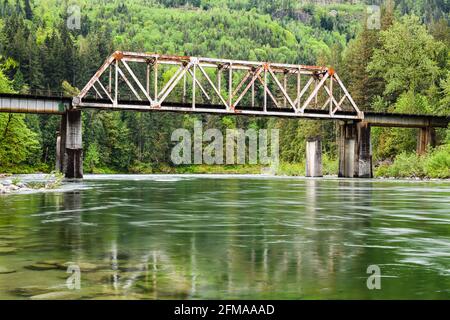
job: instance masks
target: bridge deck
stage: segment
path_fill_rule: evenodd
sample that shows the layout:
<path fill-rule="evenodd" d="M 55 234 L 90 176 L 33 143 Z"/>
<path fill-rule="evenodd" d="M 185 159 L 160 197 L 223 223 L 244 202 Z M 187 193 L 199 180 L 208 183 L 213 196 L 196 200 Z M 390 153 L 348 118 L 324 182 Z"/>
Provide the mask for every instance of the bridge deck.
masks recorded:
<path fill-rule="evenodd" d="M 66 110 L 70 110 L 72 99 L 69 97 L 61 97 L 38 95 L 10 94 L 2 93 L 0 95 L 0 112 L 17 113 L 53 114 L 64 114 Z"/>
<path fill-rule="evenodd" d="M 101 109 L 113 111 L 127 110 L 145 112 L 155 111 L 164 112 L 203 113 L 260 116 L 285 117 L 302 117 L 302 115 L 295 113 L 294 109 L 284 108 L 267 108 L 265 112 L 262 107 L 240 107 L 238 112 L 229 111 L 221 105 L 197 104 L 194 110 L 191 104 L 167 102 L 162 106 L 158 108 L 148 106 L 144 107 L 141 101 L 124 100 L 119 103 L 120 108 L 111 108 L 108 100 L 96 99 L 85 99 L 78 109 Z M 3 94 L 0 94 L 0 112 L 19 113 L 52 114 L 61 115 L 72 107 L 72 98 L 68 97 L 41 96 L 35 95 L 13 94 Z M 381 113 L 367 111 L 363 113 L 363 120 L 374 126 L 419 128 L 424 127 L 447 127 L 450 121 L 450 116 L 419 115 L 411 114 Z M 316 119 L 331 120 L 345 120 L 347 116 L 352 119 L 352 112 L 338 111 L 334 114 L 339 116 L 331 118 L 327 110 L 313 110 L 317 115 Z"/>

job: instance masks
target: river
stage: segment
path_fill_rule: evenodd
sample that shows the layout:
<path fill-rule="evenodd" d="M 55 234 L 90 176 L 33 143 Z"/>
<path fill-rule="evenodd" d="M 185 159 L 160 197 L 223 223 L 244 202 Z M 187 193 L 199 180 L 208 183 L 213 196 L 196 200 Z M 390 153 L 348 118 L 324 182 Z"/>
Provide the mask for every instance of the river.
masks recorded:
<path fill-rule="evenodd" d="M 81 182 L 65 183 L 57 190 L 0 196 L 0 299 L 291 299 L 450 299 L 450 181 L 420 181 L 294 178 L 290 177 L 216 175 L 89 175 Z M 372 289 L 367 287 L 369 265 L 380 269 L 379 287 Z M 36 178 L 25 176 L 23 180 Z"/>

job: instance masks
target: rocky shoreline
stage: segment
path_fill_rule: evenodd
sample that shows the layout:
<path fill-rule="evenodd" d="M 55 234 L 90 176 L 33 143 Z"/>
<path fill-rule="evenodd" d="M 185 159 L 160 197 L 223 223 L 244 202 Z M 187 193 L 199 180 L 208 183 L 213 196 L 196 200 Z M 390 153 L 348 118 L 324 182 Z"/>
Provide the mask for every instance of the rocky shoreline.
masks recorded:
<path fill-rule="evenodd" d="M 24 191 L 29 191 L 33 190 L 33 189 L 29 187 L 24 183 L 20 182 L 14 184 L 12 180 L 4 180 L 0 182 L 0 194 L 7 194 L 15 192 Z"/>
<path fill-rule="evenodd" d="M 0 195 L 38 190 L 57 189 L 61 184 L 64 176 L 58 173 L 53 174 L 53 173 L 42 178 L 32 181 L 25 182 L 21 181 L 19 177 L 7 177 L 0 175 Z"/>

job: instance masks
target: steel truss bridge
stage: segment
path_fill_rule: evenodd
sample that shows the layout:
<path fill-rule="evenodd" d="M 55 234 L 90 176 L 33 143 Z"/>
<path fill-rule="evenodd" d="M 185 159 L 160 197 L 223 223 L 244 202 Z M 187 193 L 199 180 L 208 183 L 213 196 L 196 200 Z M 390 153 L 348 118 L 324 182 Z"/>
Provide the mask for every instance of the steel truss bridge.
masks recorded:
<path fill-rule="evenodd" d="M 339 124 L 338 142 L 339 146 L 339 177 L 372 177 L 372 155 L 370 137 L 370 127 L 375 126 L 419 128 L 417 150 L 419 154 L 426 152 L 427 146 L 435 144 L 435 127 L 447 127 L 450 120 L 449 116 L 414 115 L 404 114 L 363 112 L 359 109 L 341 80 L 332 68 L 313 66 L 168 55 L 115 51 L 102 65 L 77 96 L 72 97 L 50 94 L 0 94 L 0 112 L 39 113 L 55 114 L 63 116 L 57 144 L 57 168 L 70 178 L 82 178 L 82 131 L 81 110 L 91 108 L 104 110 L 164 111 L 232 115 L 269 116 L 337 120 Z M 314 149 L 308 153 L 312 158 L 307 160 L 307 175 L 321 177 L 320 142 L 307 145 Z M 314 172 L 308 172 L 309 163 Z"/>
<path fill-rule="evenodd" d="M 363 114 L 358 108 L 339 77 L 333 69 L 324 67 L 208 58 L 125 52 L 117 51 L 109 57 L 81 91 L 79 95 L 73 99 L 73 108 L 94 108 L 199 112 L 222 113 L 238 113 L 250 115 L 258 115 L 344 119 L 363 119 Z"/>

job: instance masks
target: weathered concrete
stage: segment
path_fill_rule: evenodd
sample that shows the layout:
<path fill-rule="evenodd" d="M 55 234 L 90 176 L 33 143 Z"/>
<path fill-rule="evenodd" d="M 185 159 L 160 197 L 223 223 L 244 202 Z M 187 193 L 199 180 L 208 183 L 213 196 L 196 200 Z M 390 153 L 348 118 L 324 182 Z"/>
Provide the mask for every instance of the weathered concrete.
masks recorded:
<path fill-rule="evenodd" d="M 347 177 L 354 178 L 354 164 L 355 160 L 354 157 L 355 153 L 354 151 L 355 147 L 356 133 L 356 127 L 352 122 L 351 124 L 345 123 L 340 123 L 339 126 L 338 138 L 339 168 L 338 177 Z"/>
<path fill-rule="evenodd" d="M 417 153 L 418 155 L 422 155 L 426 153 L 427 151 L 427 147 L 430 146 L 434 147 L 436 144 L 436 136 L 435 129 L 432 127 L 425 127 L 419 129 L 417 143 Z"/>
<path fill-rule="evenodd" d="M 60 144 L 59 142 L 60 149 L 59 147 L 60 151 L 59 168 L 57 170 L 63 173 L 65 172 L 66 154 L 66 142 L 67 122 L 67 113 L 65 113 L 61 116 L 60 127 L 59 135 L 60 137 Z"/>
<path fill-rule="evenodd" d="M 81 111 L 77 110 L 67 112 L 62 118 L 61 127 L 61 137 L 60 150 L 60 154 L 64 155 L 60 162 L 62 169 L 61 171 L 64 173 L 66 178 L 83 178 L 82 147 L 82 122 Z"/>
<path fill-rule="evenodd" d="M 320 138 L 311 138 L 307 140 L 306 147 L 306 177 L 323 177 L 322 166 L 322 147 Z"/>
<path fill-rule="evenodd" d="M 61 172 L 61 151 L 61 137 L 59 133 L 59 131 L 57 136 L 56 143 L 56 149 L 55 166 L 55 171 L 60 172 Z"/>
<path fill-rule="evenodd" d="M 352 122 L 341 123 L 339 129 L 338 143 L 339 151 L 339 168 L 338 177 L 347 177 L 351 178 L 355 177 L 366 178 L 370 178 L 373 176 L 372 171 L 372 160 L 370 136 L 370 125 L 366 122 L 363 121 L 358 123 Z"/>
<path fill-rule="evenodd" d="M 370 124 L 364 121 L 362 121 L 357 123 L 357 150 L 356 148 L 357 163 L 356 167 L 357 173 L 356 173 L 359 178 L 373 178 L 372 165 L 372 150 L 371 143 Z"/>

